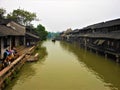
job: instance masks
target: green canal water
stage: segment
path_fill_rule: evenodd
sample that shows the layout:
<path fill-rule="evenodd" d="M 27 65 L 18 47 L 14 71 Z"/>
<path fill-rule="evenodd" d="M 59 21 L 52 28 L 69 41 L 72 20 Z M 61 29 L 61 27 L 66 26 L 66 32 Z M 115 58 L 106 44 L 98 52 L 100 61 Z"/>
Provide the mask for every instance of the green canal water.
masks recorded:
<path fill-rule="evenodd" d="M 42 45 L 43 46 L 45 51 L 42 53 L 46 52 L 47 53 L 45 57 L 40 59 L 38 62 L 28 63 L 26 63 L 20 71 L 18 76 L 8 85 L 5 90 L 120 90 L 120 64 L 115 63 L 115 61 L 107 59 L 106 59 L 102 56 L 96 54 L 85 50 L 80 48 L 75 44 L 71 44 L 57 41 L 54 43 L 50 41 L 47 41 L 42 44 Z"/>

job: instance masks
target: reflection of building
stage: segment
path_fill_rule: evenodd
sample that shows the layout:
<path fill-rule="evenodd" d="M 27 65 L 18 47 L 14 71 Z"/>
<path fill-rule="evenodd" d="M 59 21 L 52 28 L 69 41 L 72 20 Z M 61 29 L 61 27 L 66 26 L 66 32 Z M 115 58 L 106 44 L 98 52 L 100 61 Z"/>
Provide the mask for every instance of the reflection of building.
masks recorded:
<path fill-rule="evenodd" d="M 31 43 L 29 44 L 34 44 L 39 38 L 38 36 L 34 34 L 29 31 L 29 28 L 27 28 L 24 26 L 13 21 L 9 20 L 1 20 L 0 23 L 0 55 L 2 59 L 3 55 L 3 54 L 5 50 L 5 49 L 9 48 L 10 49 L 15 46 L 26 45 L 27 42 Z"/>
<path fill-rule="evenodd" d="M 77 29 L 72 31 L 69 35 L 70 35 L 69 40 L 70 41 L 75 41 L 79 43 L 81 47 L 82 46 L 85 47 L 89 49 L 91 49 L 97 52 L 101 52 L 105 54 L 106 56 L 108 55 L 112 55 L 116 57 L 117 59 L 117 61 L 119 61 L 120 55 L 120 19 L 115 19 L 117 20 L 113 20 L 104 22 L 91 25 L 81 29 Z"/>
<path fill-rule="evenodd" d="M 97 78 L 102 79 L 103 82 L 106 82 L 103 84 L 108 85 L 108 87 L 112 88 L 111 90 L 114 88 L 116 90 L 120 90 L 120 82 L 119 78 L 120 74 L 120 65 L 114 63 L 110 63 L 112 62 L 107 60 L 107 59 L 102 58 L 97 55 L 94 55 L 94 54 L 90 52 L 86 52 L 86 50 L 84 49 L 78 48 L 78 46 L 76 44 L 72 45 L 69 44 L 64 42 L 60 42 L 60 44 L 62 47 L 64 49 L 72 53 L 76 56 L 78 61 L 83 65 L 91 72 L 95 74 L 96 77 L 97 75 Z"/>

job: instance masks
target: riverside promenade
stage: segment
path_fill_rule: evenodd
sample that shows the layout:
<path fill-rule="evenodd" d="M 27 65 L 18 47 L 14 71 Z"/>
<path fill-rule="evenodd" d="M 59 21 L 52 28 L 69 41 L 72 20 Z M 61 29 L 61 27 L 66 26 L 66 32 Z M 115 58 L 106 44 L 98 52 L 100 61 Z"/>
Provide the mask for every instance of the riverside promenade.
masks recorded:
<path fill-rule="evenodd" d="M 35 48 L 35 46 L 29 47 L 21 46 L 18 48 L 17 49 L 19 56 L 19 57 L 15 59 L 12 63 L 0 71 L 0 90 L 4 90 L 2 89 L 6 87 L 5 86 L 9 84 L 10 81 L 14 78 L 15 78 L 15 76 L 23 65 L 24 65 L 29 55 L 30 56 L 31 55 Z"/>

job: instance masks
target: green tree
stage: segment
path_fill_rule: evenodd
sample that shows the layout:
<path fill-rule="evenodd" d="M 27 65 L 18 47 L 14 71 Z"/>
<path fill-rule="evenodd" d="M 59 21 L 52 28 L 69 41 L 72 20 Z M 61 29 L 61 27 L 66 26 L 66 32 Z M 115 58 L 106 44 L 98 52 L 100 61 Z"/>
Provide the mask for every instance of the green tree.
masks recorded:
<path fill-rule="evenodd" d="M 41 40 L 46 40 L 47 38 L 48 33 L 45 29 L 45 27 L 40 24 L 39 24 L 36 29 L 35 29 L 39 36 Z"/>
<path fill-rule="evenodd" d="M 9 19 L 12 19 L 20 23 L 21 24 L 26 25 L 30 25 L 31 21 L 35 20 L 36 19 L 36 15 L 37 14 L 33 13 L 20 9 L 16 9 L 18 10 L 13 10 L 13 12 L 7 15 L 8 20 Z"/>
<path fill-rule="evenodd" d="M 0 8 L 0 18 L 5 18 L 4 14 L 6 13 L 6 10 L 2 8 Z"/>

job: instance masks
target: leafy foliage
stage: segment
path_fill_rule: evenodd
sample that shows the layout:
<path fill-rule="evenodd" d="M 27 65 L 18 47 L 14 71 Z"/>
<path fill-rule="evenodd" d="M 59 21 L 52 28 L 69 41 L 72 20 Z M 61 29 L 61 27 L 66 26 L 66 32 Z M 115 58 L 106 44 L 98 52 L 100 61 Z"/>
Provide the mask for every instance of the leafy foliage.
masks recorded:
<path fill-rule="evenodd" d="M 60 36 L 60 32 L 48 32 L 48 34 L 47 38 L 49 39 L 53 39 L 54 38 L 55 39 L 59 37 Z"/>
<path fill-rule="evenodd" d="M 2 8 L 0 8 L 0 18 L 4 18 L 4 14 L 6 13 L 6 10 Z"/>
<path fill-rule="evenodd" d="M 39 24 L 36 29 L 35 29 L 39 36 L 41 40 L 46 40 L 48 33 L 45 29 L 45 27 L 40 24 Z"/>
<path fill-rule="evenodd" d="M 12 19 L 24 25 L 30 25 L 31 21 L 35 20 L 36 19 L 36 15 L 37 14 L 33 13 L 20 9 L 16 9 L 18 10 L 13 10 L 13 12 L 7 15 L 8 20 L 9 19 Z"/>
<path fill-rule="evenodd" d="M 12 10 L 14 11 L 10 13 L 8 14 L 7 14 L 6 18 L 9 19 L 13 20 L 21 24 L 27 26 L 31 26 L 29 27 L 34 28 L 34 26 L 30 23 L 34 20 L 36 20 L 36 14 L 34 13 L 29 12 L 25 10 L 19 9 L 15 10 Z M 45 29 L 45 27 L 40 24 L 36 27 L 38 28 L 32 29 L 35 30 L 35 33 L 36 31 L 39 36 L 41 40 L 46 40 L 48 33 Z M 0 18 L 4 19 L 5 18 L 4 14 L 6 13 L 6 10 L 2 8 L 0 8 Z"/>

